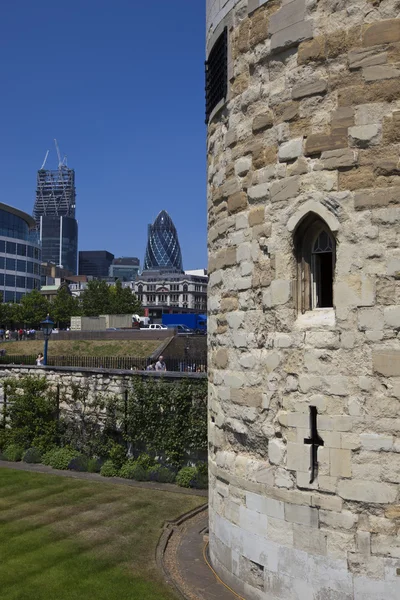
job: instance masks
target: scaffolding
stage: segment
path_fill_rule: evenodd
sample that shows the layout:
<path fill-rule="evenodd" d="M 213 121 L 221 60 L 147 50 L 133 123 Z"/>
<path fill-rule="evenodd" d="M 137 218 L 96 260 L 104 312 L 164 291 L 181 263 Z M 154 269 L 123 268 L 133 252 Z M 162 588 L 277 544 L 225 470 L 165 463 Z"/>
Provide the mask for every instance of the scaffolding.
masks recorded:
<path fill-rule="evenodd" d="M 60 164 L 57 170 L 39 169 L 37 176 L 37 180 L 36 199 L 34 207 L 33 215 L 38 225 L 40 221 L 40 216 L 51 216 L 56 217 L 65 216 L 75 218 L 76 195 L 75 188 L 75 172 L 64 164 Z"/>

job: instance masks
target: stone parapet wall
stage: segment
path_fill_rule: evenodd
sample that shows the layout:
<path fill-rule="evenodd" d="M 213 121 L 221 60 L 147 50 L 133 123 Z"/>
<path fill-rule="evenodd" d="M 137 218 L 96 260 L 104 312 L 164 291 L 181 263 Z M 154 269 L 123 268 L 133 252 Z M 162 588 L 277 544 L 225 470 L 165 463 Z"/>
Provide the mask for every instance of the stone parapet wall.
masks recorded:
<path fill-rule="evenodd" d="M 131 386 L 133 378 L 137 377 L 161 379 L 172 384 L 181 379 L 203 379 L 208 376 L 203 373 L 158 372 L 113 370 L 95 368 L 49 367 L 0 365 L 0 401 L 4 392 L 2 382 L 8 378 L 18 378 L 26 376 L 45 377 L 53 387 L 59 386 L 62 398 L 67 402 L 72 392 L 72 386 L 75 385 L 88 390 L 89 399 L 97 394 L 102 395 L 123 395 Z"/>
<path fill-rule="evenodd" d="M 400 596 L 400 309 L 400 25 L 398 2 L 297 1 L 287 2 L 235 1 L 223 19 L 228 26 L 232 76 L 226 103 L 208 124 L 209 296 L 209 385 L 211 490 L 210 503 L 210 550 L 215 569 L 248 600 L 399 600 Z M 295 237 L 305 216 L 315 214 L 327 224 L 337 243 L 332 308 L 299 311 Z M 310 485 L 310 447 L 303 443 L 310 435 L 310 405 L 318 409 L 318 432 L 325 444 L 318 449 L 318 476 Z"/>

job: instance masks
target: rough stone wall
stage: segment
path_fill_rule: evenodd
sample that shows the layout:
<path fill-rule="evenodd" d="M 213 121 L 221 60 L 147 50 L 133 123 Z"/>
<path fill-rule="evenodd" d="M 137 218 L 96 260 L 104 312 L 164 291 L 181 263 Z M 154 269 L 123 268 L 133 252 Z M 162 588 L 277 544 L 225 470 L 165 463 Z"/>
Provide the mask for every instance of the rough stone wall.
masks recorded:
<path fill-rule="evenodd" d="M 122 396 L 131 386 L 133 377 L 137 377 L 161 379 L 172 384 L 181 379 L 201 379 L 207 376 L 202 373 L 178 373 L 172 372 L 160 373 L 154 372 L 111 370 L 91 368 L 56 367 L 45 367 L 3 365 L 0 368 L 0 408 L 2 404 L 4 391 L 2 381 L 7 378 L 20 378 L 26 376 L 45 377 L 53 387 L 59 386 L 60 396 L 66 404 L 71 397 L 73 384 L 88 391 L 89 401 L 97 395 L 116 396 Z"/>
<path fill-rule="evenodd" d="M 208 123 L 209 331 L 210 549 L 213 564 L 222 577 L 249 600 L 400 600 L 400 591 L 400 313 L 400 21 L 398 0 L 306 0 L 284 1 L 241 0 L 231 3 L 230 12 L 220 17 L 228 23 L 232 76 L 227 104 Z M 333 308 L 299 314 L 295 301 L 296 271 L 293 236 L 297 226 L 310 211 L 321 216 L 330 227 L 337 243 Z M 309 435 L 309 405 L 318 408 L 318 431 L 325 445 L 318 450 L 319 473 L 315 482 L 310 484 L 310 448 L 303 443 Z"/>

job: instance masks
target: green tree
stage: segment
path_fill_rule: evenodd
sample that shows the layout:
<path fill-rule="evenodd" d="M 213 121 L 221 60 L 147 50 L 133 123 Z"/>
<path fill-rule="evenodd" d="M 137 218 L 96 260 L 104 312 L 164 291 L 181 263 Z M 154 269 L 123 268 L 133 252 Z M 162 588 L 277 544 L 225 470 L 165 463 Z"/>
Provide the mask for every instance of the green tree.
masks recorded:
<path fill-rule="evenodd" d="M 123 288 L 120 280 L 117 280 L 115 286 L 110 287 L 111 314 L 142 314 L 143 312 L 141 303 L 137 297 L 131 289 L 127 287 Z"/>
<path fill-rule="evenodd" d="M 50 312 L 50 304 L 46 298 L 37 290 L 33 290 L 28 294 L 27 294 L 22 298 L 20 306 L 20 321 L 24 326 L 38 328 L 40 327 L 40 323 Z"/>
<path fill-rule="evenodd" d="M 62 285 L 59 289 L 51 305 L 51 316 L 59 328 L 60 327 L 64 328 L 70 326 L 71 316 L 79 315 L 80 309 L 78 299 L 71 295 L 69 289 L 66 285 Z"/>
<path fill-rule="evenodd" d="M 109 285 L 104 281 L 95 280 L 89 282 L 86 289 L 83 292 L 81 296 L 81 308 L 83 316 L 98 316 L 102 314 L 111 314 L 111 299 Z"/>

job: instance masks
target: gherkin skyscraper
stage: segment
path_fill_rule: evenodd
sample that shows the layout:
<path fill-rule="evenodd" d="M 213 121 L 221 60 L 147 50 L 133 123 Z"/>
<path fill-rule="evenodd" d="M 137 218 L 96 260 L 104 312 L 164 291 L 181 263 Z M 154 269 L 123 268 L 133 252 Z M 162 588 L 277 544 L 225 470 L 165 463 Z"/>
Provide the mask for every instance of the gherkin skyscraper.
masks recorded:
<path fill-rule="evenodd" d="M 165 210 L 162 210 L 156 218 L 153 224 L 148 226 L 148 239 L 144 263 L 144 271 L 153 270 L 161 270 L 183 272 L 181 251 L 176 229 L 171 218 Z"/>

